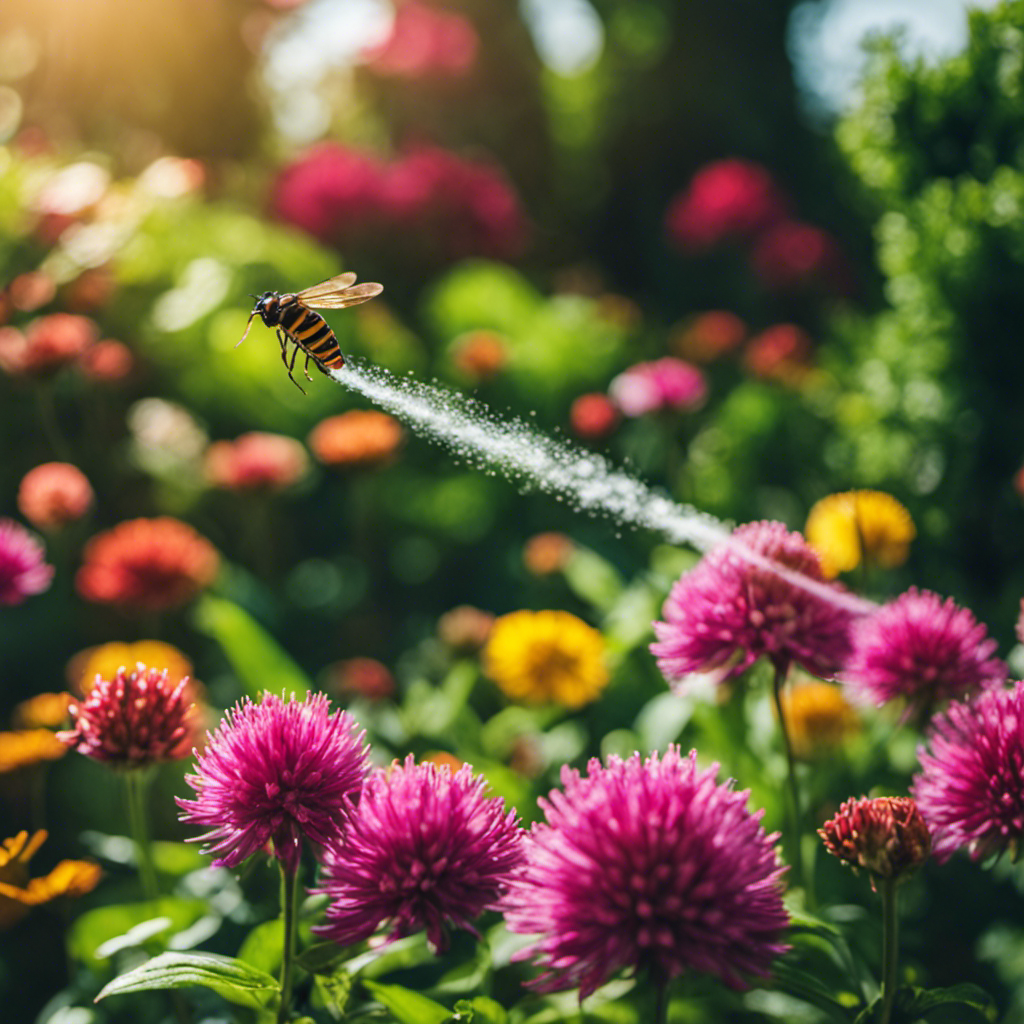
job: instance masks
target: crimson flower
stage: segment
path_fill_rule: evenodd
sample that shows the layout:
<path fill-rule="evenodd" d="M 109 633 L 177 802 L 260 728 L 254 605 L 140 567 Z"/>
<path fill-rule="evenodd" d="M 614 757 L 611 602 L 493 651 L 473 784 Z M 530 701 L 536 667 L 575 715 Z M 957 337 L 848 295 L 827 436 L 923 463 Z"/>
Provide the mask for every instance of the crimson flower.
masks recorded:
<path fill-rule="evenodd" d="M 393 939 L 425 928 L 429 942 L 439 953 L 447 947 L 446 925 L 472 929 L 471 921 L 487 909 L 494 909 L 521 857 L 521 833 L 514 811 L 505 811 L 502 799 L 484 797 L 485 781 L 466 764 L 453 772 L 449 766 L 428 762 L 417 765 L 411 755 L 403 762 L 375 772 L 368 780 L 344 834 L 326 850 L 324 882 L 317 891 L 330 897 L 325 925 L 314 928 L 316 934 L 345 945 L 368 938 L 386 921 Z"/>
<path fill-rule="evenodd" d="M 167 669 L 158 670 L 139 663 L 132 669 L 120 668 L 110 680 L 99 676 L 83 700 L 70 702 L 69 709 L 74 728 L 56 734 L 63 743 L 82 754 L 115 767 L 138 768 L 163 761 L 180 759 L 188 755 L 194 743 L 197 724 L 188 677 L 175 681 L 170 680 Z"/>
<path fill-rule="evenodd" d="M 506 922 L 511 931 L 539 937 L 515 957 L 535 961 L 544 971 L 532 986 L 546 992 L 578 986 L 583 1000 L 620 969 L 646 969 L 663 982 L 689 971 L 709 973 L 735 988 L 746 988 L 748 976 L 766 976 L 774 958 L 786 950 L 781 938 L 787 922 L 775 844 L 778 834 L 766 835 L 759 822 L 764 812 L 751 813 L 746 807 L 748 792 L 733 792 L 730 783 L 716 783 L 717 765 L 699 771 L 695 751 L 685 758 L 671 745 L 664 756 L 609 758 L 607 767 L 592 759 L 585 777 L 565 766 L 562 772 L 562 788 L 539 802 L 546 820 L 534 825 L 525 845 L 525 863 L 515 876 L 504 905 Z"/>

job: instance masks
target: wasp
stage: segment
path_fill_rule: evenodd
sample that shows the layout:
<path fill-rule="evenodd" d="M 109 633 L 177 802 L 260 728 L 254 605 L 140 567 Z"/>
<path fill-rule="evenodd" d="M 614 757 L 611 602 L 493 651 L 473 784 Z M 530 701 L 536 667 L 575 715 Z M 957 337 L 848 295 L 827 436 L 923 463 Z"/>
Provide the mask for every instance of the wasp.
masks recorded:
<path fill-rule="evenodd" d="M 356 273 L 346 272 L 296 293 L 266 292 L 260 296 L 253 296 L 256 300 L 243 335 L 235 347 L 241 344 L 248 335 L 253 320 L 258 314 L 267 327 L 275 328 L 281 348 L 281 356 L 290 378 L 305 395 L 304 390 L 294 378 L 293 371 L 299 349 L 305 353 L 304 374 L 312 382 L 308 369 L 311 358 L 322 372 L 327 373 L 328 369 L 340 369 L 345 363 L 335 335 L 325 319 L 313 309 L 340 309 L 367 301 L 384 291 L 382 285 L 370 282 L 356 285 Z M 289 361 L 287 347 L 288 340 L 294 345 Z"/>

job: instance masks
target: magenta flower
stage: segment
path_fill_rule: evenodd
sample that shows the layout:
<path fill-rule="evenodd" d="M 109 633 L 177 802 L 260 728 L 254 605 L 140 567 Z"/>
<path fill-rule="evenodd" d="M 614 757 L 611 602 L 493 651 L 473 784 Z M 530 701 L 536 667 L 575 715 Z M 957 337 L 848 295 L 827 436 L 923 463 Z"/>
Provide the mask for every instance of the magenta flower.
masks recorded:
<path fill-rule="evenodd" d="M 7 518 L 0 518 L 0 605 L 14 605 L 22 603 L 30 596 L 44 591 L 50 586 L 55 569 L 44 562 L 45 550 L 41 542 L 31 533 L 15 521 Z"/>
<path fill-rule="evenodd" d="M 997 644 L 968 610 L 933 593 L 912 588 L 857 624 L 852 634 L 853 650 L 842 675 L 845 683 L 860 701 L 878 706 L 903 698 L 911 709 L 928 712 L 937 702 L 970 696 L 1006 681 L 1006 665 L 993 655 Z"/>
<path fill-rule="evenodd" d="M 830 234 L 814 225 L 793 220 L 784 220 L 768 230 L 757 239 L 750 255 L 751 267 L 764 286 L 773 291 L 790 291 L 811 288 L 833 294 L 848 294 L 852 289 L 850 268 L 838 243 Z"/>
<path fill-rule="evenodd" d="M 1012 689 L 992 688 L 970 702 L 957 702 L 932 720 L 925 747 L 918 748 L 921 770 L 915 777 L 910 790 L 933 833 L 935 858 L 944 862 L 959 848 L 965 848 L 976 861 L 1007 850 L 1015 860 L 1020 854 L 1024 823 L 1024 683 L 1017 682 Z"/>
<path fill-rule="evenodd" d="M 226 713 L 218 729 L 210 736 L 204 753 L 197 755 L 197 773 L 185 777 L 198 796 L 195 800 L 177 798 L 182 821 L 207 827 L 209 831 L 195 839 L 209 844 L 202 852 L 217 855 L 214 866 L 236 867 L 269 842 L 286 871 L 293 874 L 298 865 L 303 837 L 322 847 L 339 839 L 350 812 L 350 799 L 360 790 L 368 769 L 368 749 L 363 743 L 365 735 L 346 712 L 330 713 L 328 697 L 321 693 L 286 701 L 267 692 L 259 705 L 246 698 Z"/>
<path fill-rule="evenodd" d="M 514 868 L 520 863 L 522 834 L 513 811 L 505 812 L 502 799 L 484 797 L 485 782 L 466 764 L 453 773 L 448 766 L 431 763 L 416 764 L 410 754 L 403 763 L 378 770 L 369 778 L 343 837 L 326 850 L 323 886 L 315 891 L 330 896 L 325 925 L 314 928 L 314 933 L 344 945 L 369 938 L 383 922 L 389 922 L 393 939 L 425 928 L 430 944 L 439 952 L 447 947 L 446 924 L 472 929 L 471 920 L 497 905 Z"/>
<path fill-rule="evenodd" d="M 702 406 L 707 396 L 707 382 L 701 370 L 689 363 L 672 357 L 665 357 L 655 361 L 636 364 L 614 378 L 609 385 L 609 395 L 625 416 L 636 417 L 661 409 L 692 411 Z"/>
<path fill-rule="evenodd" d="M 122 666 L 110 680 L 98 675 L 83 701 L 71 701 L 69 709 L 74 728 L 56 734 L 64 744 L 82 754 L 115 767 L 133 769 L 164 761 L 181 759 L 187 756 L 195 738 L 197 719 L 188 676 L 171 682 L 167 669 L 159 670 L 139 663 L 131 671 Z"/>
<path fill-rule="evenodd" d="M 785 217 L 787 204 L 768 170 L 759 164 L 738 159 L 726 159 L 709 163 L 697 171 L 687 188 L 673 199 L 665 215 L 666 231 L 670 240 L 681 249 L 697 251 L 709 248 L 727 240 L 749 238 Z"/>
<path fill-rule="evenodd" d="M 565 766 L 562 773 L 563 789 L 539 801 L 547 821 L 535 824 L 527 839 L 525 865 L 517 872 L 505 902 L 506 923 L 513 932 L 540 936 L 515 958 L 534 960 L 545 972 L 531 984 L 544 992 L 579 986 L 581 1000 L 622 969 L 646 969 L 665 982 L 689 970 L 713 974 L 732 987 L 745 988 L 747 975 L 766 976 L 772 960 L 786 949 L 781 940 L 787 921 L 775 844 L 778 834 L 766 835 L 759 822 L 763 813 L 746 810 L 748 792 L 733 792 L 730 783 L 716 784 L 718 765 L 699 771 L 694 750 L 687 759 L 672 745 L 661 759 L 655 753 L 642 762 L 639 753 L 624 761 L 613 756 L 606 767 L 592 759 L 586 778 Z"/>
<path fill-rule="evenodd" d="M 850 650 L 849 634 L 854 615 L 848 595 L 840 587 L 824 583 L 818 556 L 799 533 L 790 533 L 782 523 L 761 520 L 737 528 L 732 539 L 744 548 L 791 571 L 788 578 L 744 559 L 730 543 L 712 550 L 694 569 L 684 574 L 673 587 L 662 609 L 665 621 L 653 623 L 658 642 L 650 646 L 665 677 L 675 686 L 695 674 L 710 675 L 717 683 L 743 672 L 761 656 L 768 657 L 777 671 L 783 674 L 794 661 L 816 675 L 831 676 L 842 666 Z M 798 585 L 801 577 L 807 579 L 809 588 Z"/>

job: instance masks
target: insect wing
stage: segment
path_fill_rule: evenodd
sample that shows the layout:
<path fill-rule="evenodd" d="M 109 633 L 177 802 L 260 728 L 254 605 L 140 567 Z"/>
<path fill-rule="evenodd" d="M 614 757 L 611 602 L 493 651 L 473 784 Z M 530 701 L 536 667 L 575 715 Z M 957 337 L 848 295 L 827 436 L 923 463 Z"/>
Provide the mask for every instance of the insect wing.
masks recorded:
<path fill-rule="evenodd" d="M 322 297 L 335 295 L 354 284 L 356 280 L 356 274 L 352 272 L 347 272 L 314 285 L 298 293 L 297 298 L 302 302 L 308 305 L 310 299 L 315 300 Z"/>
<path fill-rule="evenodd" d="M 300 293 L 296 296 L 299 302 L 311 308 L 338 309 L 364 302 L 380 294 L 383 290 L 383 286 L 378 283 L 368 282 L 359 285 L 349 286 L 330 292 L 320 292 L 321 286 L 316 286 L 317 294 L 310 296 L 307 291 Z"/>

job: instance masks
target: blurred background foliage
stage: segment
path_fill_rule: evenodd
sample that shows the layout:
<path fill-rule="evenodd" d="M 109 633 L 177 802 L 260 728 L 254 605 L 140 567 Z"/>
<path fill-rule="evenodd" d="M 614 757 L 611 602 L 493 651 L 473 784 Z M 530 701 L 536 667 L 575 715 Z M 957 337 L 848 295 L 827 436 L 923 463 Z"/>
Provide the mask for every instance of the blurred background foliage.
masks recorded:
<path fill-rule="evenodd" d="M 354 456 L 323 458 L 310 433 L 330 417 L 367 405 L 316 373 L 304 396 L 288 380 L 272 336 L 259 322 L 239 349 L 254 294 L 295 291 L 349 268 L 386 286 L 382 299 L 328 318 L 345 355 L 455 387 L 625 465 L 674 497 L 734 523 L 768 516 L 800 529 L 815 500 L 860 486 L 887 490 L 909 508 L 919 532 L 906 567 L 849 581 L 885 598 L 916 582 L 970 605 L 1009 651 L 1023 587 L 1024 358 L 1017 334 L 1024 319 L 1024 1 L 972 13 L 964 52 L 942 60 L 915 58 L 888 36 L 871 44 L 861 96 L 838 117 L 809 109 L 793 71 L 794 19 L 824 16 L 827 1 L 566 0 L 543 13 L 543 0 L 408 0 L 404 3 L 168 0 L 141 3 L 8 0 L 0 8 L 0 328 L 11 345 L 49 315 L 74 314 L 126 348 L 118 372 L 76 363 L 39 375 L 2 359 L 0 515 L 18 517 L 18 485 L 30 468 L 55 458 L 81 467 L 98 496 L 88 517 L 46 537 L 57 575 L 51 590 L 0 614 L 3 713 L 35 693 L 69 687 L 68 662 L 85 647 L 159 637 L 184 650 L 217 708 L 266 688 L 324 686 L 369 728 L 379 758 L 443 752 L 485 770 L 494 789 L 530 817 L 564 762 L 682 742 L 719 761 L 778 826 L 785 766 L 763 685 L 689 699 L 670 696 L 646 648 L 668 587 L 696 557 L 479 472 L 411 435 L 378 451 L 362 433 Z M 164 515 L 187 519 L 224 556 L 212 594 L 160 621 L 83 601 L 73 583 L 87 538 L 128 518 Z M 601 631 L 612 677 L 602 699 L 579 709 L 511 702 L 481 668 L 481 621 L 520 609 L 565 608 Z M 908 930 L 922 977 L 979 981 L 1020 1011 L 1019 879 L 985 879 L 960 862 L 930 882 L 931 910 L 952 892 L 985 932 L 978 963 L 949 965 L 939 931 Z M 89 950 L 136 922 L 89 918 L 75 926 L 72 967 L 38 954 L 63 923 L 39 914 L 4 939 L 0 987 L 25 1020 L 62 984 L 83 999 L 98 988 Z M 809 818 L 867 785 L 905 789 L 917 737 L 876 715 L 813 771 Z M 50 767 L 44 816 L 53 849 L 82 849 L 81 828 L 117 883 L 118 855 L 103 834 L 124 831 L 123 816 L 92 765 L 66 759 Z M 314 454 L 308 474 L 277 494 L 214 488 L 203 466 L 210 444 L 258 429 L 294 437 Z M 181 790 L 180 772 L 166 772 L 158 824 L 171 876 L 189 878 L 170 795 Z M 36 775 L 7 774 L 6 835 L 29 824 Z M 730 997 L 716 1006 L 732 1020 L 780 1019 L 784 1011 Z M 667 389 L 665 359 L 688 363 L 689 391 Z M 228 952 L 245 919 L 226 912 L 218 940 Z M 848 876 L 824 864 L 829 891 L 856 893 Z M 552 9 L 577 11 L 555 47 Z M 484 620 L 446 618 L 459 605 L 482 611 Z M 267 879 L 244 879 L 253 909 Z M 562 535 L 563 546 L 531 547 L 537 534 Z"/>

